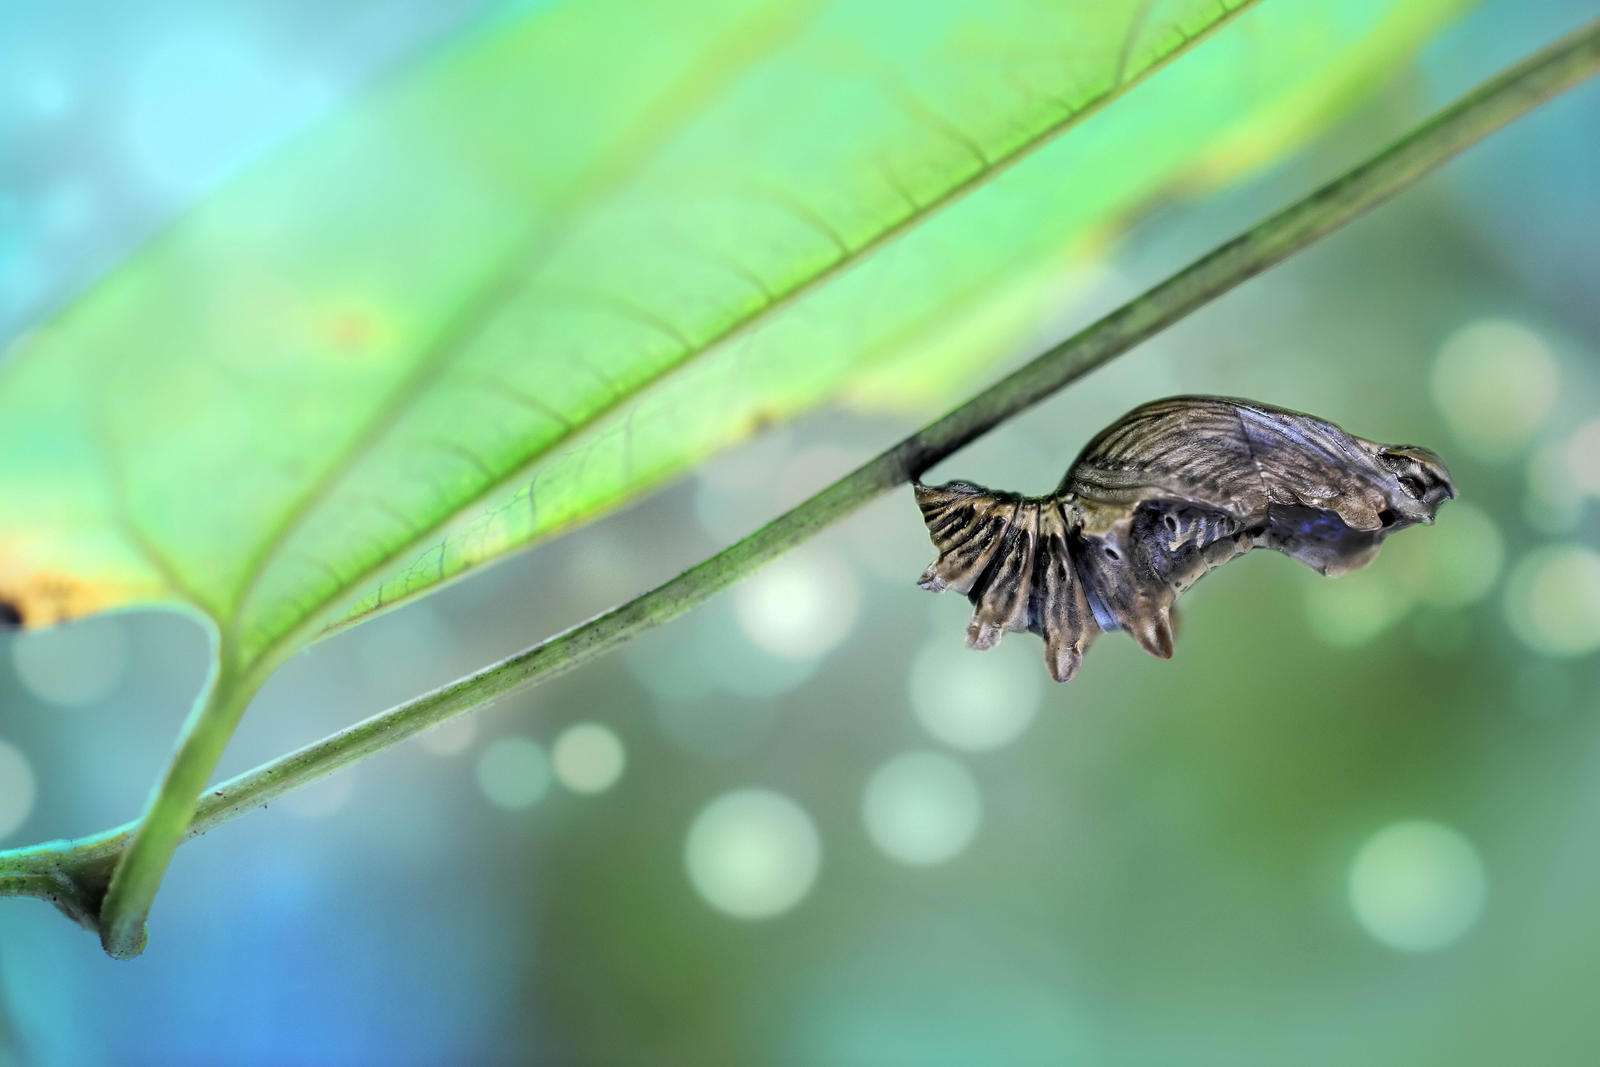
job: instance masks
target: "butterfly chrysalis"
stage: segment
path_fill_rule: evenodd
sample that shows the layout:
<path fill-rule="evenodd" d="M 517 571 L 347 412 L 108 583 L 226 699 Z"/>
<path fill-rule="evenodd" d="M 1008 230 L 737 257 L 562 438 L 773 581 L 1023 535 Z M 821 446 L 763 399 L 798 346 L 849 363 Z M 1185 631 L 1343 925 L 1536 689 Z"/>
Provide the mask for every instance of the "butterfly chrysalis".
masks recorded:
<path fill-rule="evenodd" d="M 1058 682 L 1073 678 L 1090 643 L 1099 633 L 1125 629 L 1144 650 L 1164 659 L 1173 653 L 1172 609 L 1176 598 L 1209 571 L 1255 547 L 1275 549 L 1331 577 L 1370 563 L 1388 534 L 1411 525 L 1432 522 L 1440 503 L 1457 495 L 1447 470 L 1435 452 L 1415 446 L 1389 446 L 1353 436 L 1325 419 L 1230 397 L 1186 396 L 1154 401 L 1130 412 L 1096 436 L 1075 460 L 1055 493 L 1037 498 L 993 491 L 960 480 L 935 487 L 915 483 L 916 498 L 939 556 L 918 582 L 933 593 L 954 588 L 976 605 L 966 634 L 969 647 L 990 649 L 1007 630 L 1036 632 L 1044 638 L 1046 667 Z"/>

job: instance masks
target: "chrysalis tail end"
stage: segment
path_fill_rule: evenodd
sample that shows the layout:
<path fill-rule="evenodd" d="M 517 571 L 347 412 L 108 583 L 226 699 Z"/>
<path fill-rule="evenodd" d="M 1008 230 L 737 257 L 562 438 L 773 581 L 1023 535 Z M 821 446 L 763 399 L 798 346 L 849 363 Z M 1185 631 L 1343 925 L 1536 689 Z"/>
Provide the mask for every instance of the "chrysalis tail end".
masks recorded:
<path fill-rule="evenodd" d="M 1001 545 L 1015 515 L 1018 498 L 1012 494 L 996 493 L 971 483 L 957 481 L 940 486 L 928 486 L 914 482 L 916 497 L 932 542 L 939 554 L 918 579 L 919 587 L 932 592 L 942 592 L 950 588 L 967 595 L 971 593 Z"/>

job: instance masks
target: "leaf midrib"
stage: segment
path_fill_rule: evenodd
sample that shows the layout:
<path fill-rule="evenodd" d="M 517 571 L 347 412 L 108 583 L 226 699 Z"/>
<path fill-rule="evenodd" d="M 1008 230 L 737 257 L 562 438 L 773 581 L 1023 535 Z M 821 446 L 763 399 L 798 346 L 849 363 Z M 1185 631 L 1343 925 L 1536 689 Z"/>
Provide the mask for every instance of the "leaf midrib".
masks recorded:
<path fill-rule="evenodd" d="M 689 73 L 640 124 L 637 136 L 620 138 L 616 152 L 570 182 L 547 216 L 560 220 L 551 230 L 536 220 L 518 240 L 419 358 L 413 368 L 378 407 L 361 431 L 306 491 L 293 503 L 247 563 L 232 598 L 233 610 L 227 628 L 236 644 L 237 627 L 260 583 L 284 546 L 350 470 L 383 439 L 396 414 L 408 408 L 452 363 L 452 357 L 511 295 L 537 264 L 561 246 L 587 205 L 598 202 L 623 185 L 694 117 L 696 105 L 730 83 L 798 30 L 819 0 L 782 5 L 783 19 L 776 19 L 766 34 L 747 34 L 748 24 L 741 21 L 725 42 L 718 42 L 705 53 L 713 58 L 722 47 L 732 46 L 732 61 L 691 65 Z M 707 79 L 695 93 L 696 75 L 705 68 L 721 72 L 721 79 Z M 754 45 L 738 55 L 740 43 Z"/>

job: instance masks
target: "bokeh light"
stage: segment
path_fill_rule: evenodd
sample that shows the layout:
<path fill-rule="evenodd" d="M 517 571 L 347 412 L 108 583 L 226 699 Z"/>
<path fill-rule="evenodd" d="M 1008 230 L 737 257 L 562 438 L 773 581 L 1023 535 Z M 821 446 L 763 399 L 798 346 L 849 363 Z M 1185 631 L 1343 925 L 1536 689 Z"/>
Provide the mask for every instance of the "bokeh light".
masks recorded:
<path fill-rule="evenodd" d="M 858 465 L 863 458 L 851 450 L 832 445 L 822 444 L 801 449 L 789 456 L 770 476 L 770 487 L 776 509 L 786 510 L 799 504 Z"/>
<path fill-rule="evenodd" d="M 130 156 L 153 182 L 179 192 L 194 192 L 209 186 L 269 143 L 274 135 L 307 110 L 309 101 L 290 71 L 270 68 L 264 55 L 246 39 L 218 29 L 172 33 L 148 54 L 142 68 L 134 72 L 126 97 L 126 135 Z"/>
<path fill-rule="evenodd" d="M 1534 451 L 1528 459 L 1523 515 L 1530 526 L 1552 536 L 1568 534 L 1581 523 L 1584 509 L 1584 497 L 1574 490 L 1574 480 L 1568 444 L 1556 441 Z"/>
<path fill-rule="evenodd" d="M 676 632 L 668 630 L 645 634 L 625 647 L 621 659 L 628 675 L 664 707 L 687 701 L 699 701 L 714 690 L 712 680 L 702 671 L 685 669 L 686 652 L 679 640 Z"/>
<path fill-rule="evenodd" d="M 774 468 L 787 461 L 794 451 L 793 431 L 787 425 L 779 424 L 756 435 L 737 448 L 715 456 L 697 469 L 697 479 L 711 489 L 734 496 L 771 489 Z"/>
<path fill-rule="evenodd" d="M 700 758 L 725 759 L 749 753 L 767 735 L 777 716 L 777 707 L 770 698 L 799 685 L 815 673 L 815 663 L 783 659 L 749 645 L 725 601 L 702 612 L 700 625 L 692 628 L 667 628 L 632 642 L 621 658 L 629 674 L 648 694 L 653 717 L 662 734 L 678 749 Z"/>
<path fill-rule="evenodd" d="M 685 849 L 685 861 L 689 879 L 698 893 L 716 910 L 740 919 L 769 919 L 793 908 L 808 894 L 818 875 L 821 858 L 821 842 L 813 820 L 799 805 L 784 795 L 764 789 L 742 789 L 721 796 L 702 809 L 689 828 Z"/>
<path fill-rule="evenodd" d="M 1555 405 L 1560 382 L 1558 364 L 1541 336 L 1523 325 L 1506 320 L 1486 319 L 1466 325 L 1446 340 L 1435 359 L 1432 376 L 1432 392 L 1438 408 L 1465 450 L 1483 459 L 1505 459 L 1527 445 Z"/>
<path fill-rule="evenodd" d="M 961 853 L 973 841 L 982 817 L 981 791 L 969 770 L 948 756 L 934 752 L 911 752 L 894 757 L 879 767 L 868 780 L 863 796 L 862 813 L 868 835 L 890 859 L 913 866 L 927 866 L 944 862 Z"/>
<path fill-rule="evenodd" d="M 552 776 L 550 761 L 543 748 L 531 738 L 516 735 L 497 738 L 481 754 L 476 768 L 480 788 L 487 799 L 497 807 L 516 810 L 532 807 L 542 799 L 550 787 Z"/>
<path fill-rule="evenodd" d="M 1037 642 L 1014 640 L 978 654 L 960 646 L 958 638 L 946 633 L 933 637 L 913 660 L 908 682 L 911 705 L 918 722 L 936 739 L 951 746 L 971 750 L 993 749 L 1015 741 L 1033 720 L 1040 705 L 1043 687 Z"/>
<path fill-rule="evenodd" d="M 1404 531 L 1384 542 L 1385 574 L 1406 585 L 1421 603 L 1438 607 L 1459 609 L 1490 594 L 1504 564 L 1504 542 L 1493 519 L 1473 503 L 1458 500 L 1445 505 L 1432 528 Z"/>
<path fill-rule="evenodd" d="M 1407 585 L 1394 579 L 1387 561 L 1383 560 L 1361 571 L 1334 579 L 1315 581 L 1308 588 L 1306 604 L 1308 624 L 1313 633 L 1326 643 L 1340 648 L 1354 648 L 1373 640 L 1393 625 L 1415 605 L 1415 595 Z"/>
<path fill-rule="evenodd" d="M 738 449 L 715 457 L 699 469 L 693 510 L 701 526 L 719 543 L 729 543 L 769 521 L 777 510 L 774 491 L 774 473 L 793 452 L 792 431 L 781 424 L 758 435 Z"/>
<path fill-rule="evenodd" d="M 42 701 L 59 706 L 76 707 L 91 704 L 107 695 L 123 675 L 127 659 L 127 643 L 122 619 L 112 614 L 19 634 L 11 642 L 12 659 L 19 680 L 30 693 Z"/>
<path fill-rule="evenodd" d="M 626 758 L 624 747 L 615 733 L 604 725 L 586 722 L 572 725 L 562 732 L 552 746 L 551 760 L 556 778 L 567 788 L 577 793 L 592 794 L 602 792 L 614 785 L 623 772 Z"/>
<path fill-rule="evenodd" d="M 813 659 L 835 647 L 848 636 L 855 623 L 859 600 L 858 582 L 850 567 L 831 555 L 815 549 L 805 549 L 787 555 L 737 586 L 735 596 L 736 612 L 741 627 L 753 644 L 780 657 L 801 660 Z"/>
<path fill-rule="evenodd" d="M 370 679 L 382 680 L 394 686 L 397 692 L 430 689 L 451 678 L 451 667 L 461 656 L 458 635 L 427 601 L 421 601 L 408 619 L 409 625 L 402 627 L 389 625 L 369 628 L 358 628 L 352 632 L 350 665 Z"/>
<path fill-rule="evenodd" d="M 1348 885 L 1350 905 L 1359 924 L 1371 937 L 1390 948 L 1410 952 L 1425 952 L 1444 948 L 1462 938 L 1478 921 L 1484 909 L 1487 892 L 1487 878 L 1475 848 L 1461 833 L 1433 821 L 1398 822 L 1382 829 L 1363 842 L 1351 864 Z"/>
<path fill-rule="evenodd" d="M 1600 555 L 1585 545 L 1570 543 L 1544 547 L 1528 554 L 1513 571 L 1507 585 L 1505 607 L 1513 631 L 1530 648 L 1550 656 L 1578 656 L 1600 649 Z"/>
<path fill-rule="evenodd" d="M 689 637 L 687 654 L 669 668 L 679 674 L 697 673 L 716 690 L 758 700 L 769 699 L 798 688 L 815 674 L 821 661 L 815 657 L 797 657 L 778 653 L 755 641 L 739 618 L 736 603 L 732 618 L 715 621 Z M 779 631 L 807 641 L 797 630 L 784 628 L 798 625 L 796 619 L 775 624 Z M 782 601 L 769 603 L 770 608 L 779 609 Z"/>
<path fill-rule="evenodd" d="M 36 795 L 35 779 L 28 759 L 17 747 L 0 739 L 0 841 L 4 840 L 21 828 L 32 812 Z"/>
<path fill-rule="evenodd" d="M 276 802 L 277 806 L 295 817 L 308 820 L 317 820 L 333 815 L 345 806 L 353 794 L 359 773 L 351 768 L 344 768 L 339 771 L 301 788 L 296 789 L 284 795 Z"/>
<path fill-rule="evenodd" d="M 1588 495 L 1600 496 L 1600 418 L 1585 423 L 1569 438 L 1564 449 L 1564 456 L 1572 487 Z"/>
<path fill-rule="evenodd" d="M 26 80 L 22 93 L 29 108 L 38 119 L 56 119 L 62 117 L 72 108 L 76 95 L 72 86 L 62 74 L 53 71 L 35 70 Z"/>
<path fill-rule="evenodd" d="M 471 715 L 458 715 L 423 733 L 417 739 L 417 744 L 433 756 L 446 757 L 457 755 L 469 748 L 479 732 L 477 719 Z"/>
<path fill-rule="evenodd" d="M 931 560 L 933 550 L 923 525 L 906 523 L 906 500 L 900 493 L 889 493 L 867 504 L 848 520 L 840 531 L 848 537 L 851 559 L 864 573 L 897 589 L 915 581 L 918 571 L 929 561 L 921 558 L 927 553 Z"/>

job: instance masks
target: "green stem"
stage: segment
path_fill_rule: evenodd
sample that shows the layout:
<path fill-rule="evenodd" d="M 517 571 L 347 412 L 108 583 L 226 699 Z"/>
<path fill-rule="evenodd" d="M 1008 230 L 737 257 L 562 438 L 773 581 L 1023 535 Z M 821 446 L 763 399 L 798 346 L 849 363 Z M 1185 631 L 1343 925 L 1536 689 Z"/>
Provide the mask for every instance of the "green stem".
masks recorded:
<path fill-rule="evenodd" d="M 112 954 L 136 953 L 151 896 L 173 846 L 298 787 L 448 719 L 582 666 L 639 634 L 674 618 L 999 424 L 1392 196 L 1485 136 L 1600 69 L 1600 21 L 1595 21 L 1540 51 L 1461 98 L 1389 149 L 1207 255 L 1118 310 L 1048 351 L 748 537 L 650 592 L 480 671 L 221 784 L 192 804 L 170 798 L 198 795 L 227 735 L 253 685 L 218 685 L 186 735 L 183 751 L 145 820 L 91 838 L 0 853 L 0 893 L 52 898 L 66 913 L 101 933 Z M 124 853 L 102 909 L 92 907 Z"/>
<path fill-rule="evenodd" d="M 183 841 L 195 815 L 196 804 L 249 702 L 260 685 L 261 673 L 243 679 L 232 671 L 230 649 L 214 645 L 214 667 L 181 732 L 179 744 L 141 819 L 135 824 L 107 880 L 98 918 L 98 928 L 104 950 L 113 958 L 128 959 L 141 954 L 146 942 L 146 919 L 174 850 Z"/>

